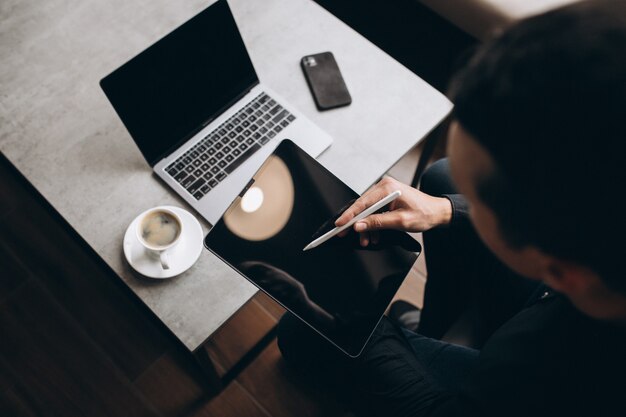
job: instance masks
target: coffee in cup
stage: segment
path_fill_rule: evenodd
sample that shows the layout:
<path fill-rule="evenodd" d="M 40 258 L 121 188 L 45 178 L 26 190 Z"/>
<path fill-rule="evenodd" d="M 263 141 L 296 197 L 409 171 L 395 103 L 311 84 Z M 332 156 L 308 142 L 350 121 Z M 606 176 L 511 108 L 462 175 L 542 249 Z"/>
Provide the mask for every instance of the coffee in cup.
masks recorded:
<path fill-rule="evenodd" d="M 163 269 L 169 269 L 169 263 L 167 254 L 167 250 L 174 246 L 178 241 L 182 232 L 182 223 L 180 217 L 172 211 L 166 208 L 157 207 L 144 213 L 139 220 L 137 230 L 137 237 L 141 244 L 153 254 L 159 257 Z"/>

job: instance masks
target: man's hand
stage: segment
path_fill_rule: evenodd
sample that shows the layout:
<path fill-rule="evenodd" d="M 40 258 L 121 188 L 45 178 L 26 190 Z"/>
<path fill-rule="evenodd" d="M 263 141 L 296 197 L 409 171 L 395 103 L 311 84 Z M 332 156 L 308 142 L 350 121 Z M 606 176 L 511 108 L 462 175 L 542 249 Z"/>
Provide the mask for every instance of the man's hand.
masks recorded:
<path fill-rule="evenodd" d="M 362 246 L 366 246 L 371 242 L 376 245 L 379 238 L 377 230 L 392 229 L 410 232 L 422 232 L 443 224 L 448 224 L 452 217 L 452 207 L 448 198 L 431 196 L 389 177 L 386 177 L 367 191 L 348 208 L 335 222 L 335 226 L 341 226 L 345 224 L 358 214 L 395 190 L 400 190 L 402 195 L 390 203 L 388 212 L 377 214 L 373 214 L 358 222 L 352 228 L 361 234 L 360 241 Z M 345 235 L 348 231 L 344 231 L 341 236 Z"/>

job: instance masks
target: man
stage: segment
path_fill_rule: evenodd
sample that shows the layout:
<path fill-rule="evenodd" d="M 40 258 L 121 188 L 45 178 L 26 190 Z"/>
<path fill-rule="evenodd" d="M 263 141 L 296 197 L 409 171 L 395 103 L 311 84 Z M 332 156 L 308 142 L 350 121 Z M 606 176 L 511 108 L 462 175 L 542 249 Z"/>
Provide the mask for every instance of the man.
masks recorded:
<path fill-rule="evenodd" d="M 377 230 L 389 228 L 423 233 L 428 273 L 424 307 L 416 334 L 385 317 L 359 359 L 348 359 L 288 314 L 279 325 L 279 345 L 287 361 L 341 394 L 361 414 L 399 416 L 626 416 L 626 301 L 625 224 L 619 199 L 624 186 L 626 126 L 626 2 L 600 0 L 581 3 L 522 21 L 482 47 L 454 80 L 451 95 L 456 107 L 448 139 L 449 161 L 439 161 L 424 175 L 421 192 L 387 177 L 363 195 L 335 223 L 341 225 L 393 189 L 402 188 L 403 196 L 391 204 L 389 212 L 371 216 L 353 226 L 363 245 L 378 245 Z M 438 340 L 467 308 L 479 319 L 480 327 L 475 333 L 475 349 L 448 344 Z"/>

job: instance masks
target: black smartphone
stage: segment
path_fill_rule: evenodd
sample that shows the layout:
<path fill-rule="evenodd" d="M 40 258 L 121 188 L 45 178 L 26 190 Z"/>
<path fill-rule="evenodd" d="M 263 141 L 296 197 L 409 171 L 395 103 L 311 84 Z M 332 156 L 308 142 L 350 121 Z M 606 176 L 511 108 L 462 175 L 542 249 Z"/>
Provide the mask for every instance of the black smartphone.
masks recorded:
<path fill-rule="evenodd" d="M 330 51 L 316 54 L 304 56 L 301 60 L 301 65 L 306 79 L 315 101 L 316 105 L 319 110 L 325 110 L 348 105 L 351 103 L 351 98 L 338 66 L 332 53 Z"/>

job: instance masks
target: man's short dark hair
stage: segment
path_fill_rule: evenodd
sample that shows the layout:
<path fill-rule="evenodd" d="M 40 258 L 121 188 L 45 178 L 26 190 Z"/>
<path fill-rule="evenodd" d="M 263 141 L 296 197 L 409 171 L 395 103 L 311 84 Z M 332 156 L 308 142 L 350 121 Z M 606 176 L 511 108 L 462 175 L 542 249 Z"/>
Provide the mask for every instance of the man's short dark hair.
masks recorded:
<path fill-rule="evenodd" d="M 503 236 L 512 247 L 534 246 L 551 255 L 583 264 L 598 273 L 609 287 L 626 294 L 625 212 L 621 202 L 624 197 L 626 122 L 626 1 L 586 1 L 522 21 L 481 47 L 468 64 L 454 79 L 451 87 L 456 119 L 491 156 L 495 163 L 495 170 L 479 181 L 478 195 L 495 213 Z"/>

